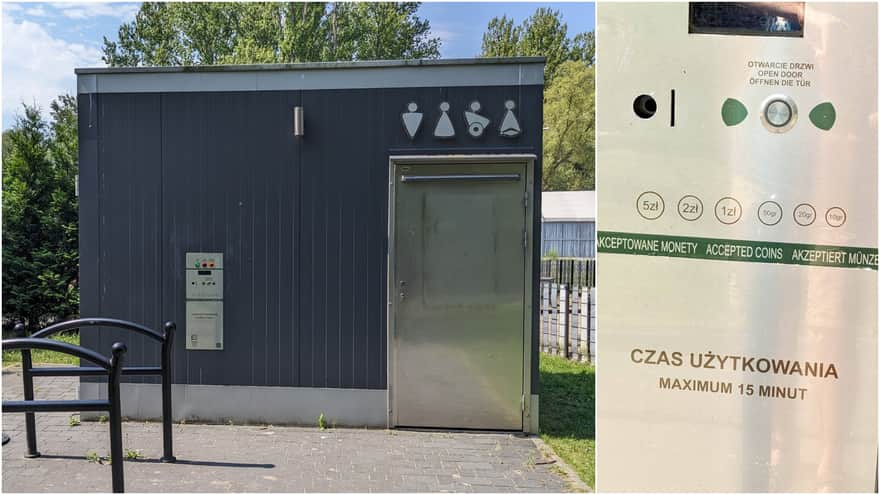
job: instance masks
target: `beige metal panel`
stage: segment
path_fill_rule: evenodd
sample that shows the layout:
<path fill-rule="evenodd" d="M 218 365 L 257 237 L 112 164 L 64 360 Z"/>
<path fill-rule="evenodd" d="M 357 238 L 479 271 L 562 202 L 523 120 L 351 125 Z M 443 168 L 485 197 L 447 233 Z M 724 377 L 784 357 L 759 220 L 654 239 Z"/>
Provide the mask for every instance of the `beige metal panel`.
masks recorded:
<path fill-rule="evenodd" d="M 398 426 L 438 427 L 523 430 L 525 403 L 528 349 L 527 342 L 529 292 L 531 249 L 526 194 L 530 169 L 525 163 L 403 163 L 393 168 L 393 248 L 391 254 L 392 283 L 388 286 L 392 305 L 391 368 L 390 372 L 391 424 Z"/>
<path fill-rule="evenodd" d="M 877 274 L 876 270 L 618 254 L 599 248 L 598 286 L 602 287 L 600 349 L 597 366 L 597 490 L 605 491 L 874 491 L 877 441 Z M 783 38 L 688 34 L 688 3 L 600 4 L 598 10 L 598 58 L 603 60 L 597 78 L 597 178 L 599 231 L 640 234 L 873 248 L 877 247 L 877 7 L 872 3 L 805 3 L 804 38 Z M 836 364 L 838 378 L 755 372 L 691 366 L 689 357 L 708 354 Z M 787 132 L 771 132 L 760 119 L 761 105 L 775 94 L 794 100 L 800 116 Z M 731 384 L 731 393 L 661 389 L 661 378 L 673 378 Z M 633 349 L 681 352 L 683 364 L 641 364 L 633 361 Z M 758 62 L 809 64 L 799 77 L 759 75 Z M 663 199 L 663 213 L 653 221 L 638 213 L 637 198 L 650 190 Z M 820 130 L 808 116 L 816 105 L 831 101 L 838 117 L 830 130 Z M 727 97 L 743 102 L 749 114 L 739 125 L 727 126 L 720 111 Z M 734 198 L 741 209 L 735 222 L 721 222 L 715 215 L 715 205 L 724 197 Z M 633 100 L 642 93 L 653 96 L 658 106 L 654 117 L 642 120 L 633 112 Z M 779 223 L 760 221 L 759 206 L 770 200 L 783 207 Z M 689 195 L 700 198 L 704 211 L 696 220 L 678 208 L 681 199 Z M 804 227 L 795 220 L 794 209 L 805 202 L 817 212 L 814 222 Z M 795 399 L 759 396 L 769 386 L 806 391 Z M 835 228 L 824 216 L 834 206 L 847 211 L 845 224 Z"/>

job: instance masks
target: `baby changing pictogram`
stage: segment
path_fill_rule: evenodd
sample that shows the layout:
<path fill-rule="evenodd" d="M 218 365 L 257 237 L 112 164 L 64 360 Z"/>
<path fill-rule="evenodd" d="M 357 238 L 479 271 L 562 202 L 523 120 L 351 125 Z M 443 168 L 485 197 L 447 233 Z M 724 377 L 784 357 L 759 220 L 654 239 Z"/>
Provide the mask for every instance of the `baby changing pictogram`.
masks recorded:
<path fill-rule="evenodd" d="M 505 103 L 506 112 L 502 121 L 500 128 L 500 134 L 502 137 L 513 138 L 518 137 L 521 133 L 520 125 L 513 111 L 516 107 L 514 100 L 507 100 Z"/>

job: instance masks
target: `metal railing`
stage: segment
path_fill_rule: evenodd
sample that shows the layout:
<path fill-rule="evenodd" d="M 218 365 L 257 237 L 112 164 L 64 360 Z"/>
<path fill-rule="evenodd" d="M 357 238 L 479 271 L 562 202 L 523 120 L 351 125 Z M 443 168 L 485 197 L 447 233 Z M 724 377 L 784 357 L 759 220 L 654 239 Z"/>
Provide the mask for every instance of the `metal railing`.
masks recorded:
<path fill-rule="evenodd" d="M 540 308 L 541 350 L 546 353 L 557 354 L 569 359 L 592 362 L 595 355 L 596 316 L 595 259 L 569 258 L 567 259 L 545 259 L 541 261 Z"/>
<path fill-rule="evenodd" d="M 2 350 L 20 350 L 24 362 L 24 354 L 30 355 L 30 349 L 39 349 L 66 354 L 89 361 L 97 365 L 101 375 L 106 375 L 108 379 L 108 400 L 34 400 L 32 385 L 29 392 L 25 387 L 25 401 L 2 401 L 2 413 L 24 413 L 32 418 L 35 412 L 67 412 L 104 411 L 108 412 L 110 434 L 112 490 L 116 493 L 124 492 L 123 454 L 121 424 L 120 379 L 123 370 L 122 366 L 127 349 L 124 343 L 113 343 L 111 350 L 111 355 L 109 359 L 89 349 L 63 342 L 42 338 L 19 338 L 2 341 Z"/>
<path fill-rule="evenodd" d="M 43 339 L 62 332 L 89 327 L 105 327 L 129 330 L 151 338 L 161 344 L 161 366 L 147 367 L 128 367 L 121 370 L 122 375 L 161 375 L 163 439 L 163 455 L 160 460 L 164 462 L 174 462 L 172 430 L 172 363 L 173 341 L 176 328 L 175 323 L 169 321 L 164 324 L 162 333 L 129 321 L 105 318 L 83 318 L 54 324 L 32 334 L 31 339 Z M 24 384 L 24 397 L 26 401 L 34 400 L 33 376 L 102 376 L 106 373 L 101 368 L 76 366 L 72 367 L 59 367 L 33 368 L 30 350 L 22 350 L 22 372 Z M 31 458 L 40 456 L 37 446 L 35 422 L 34 412 L 26 412 L 27 457 Z M 15 328 L 17 334 L 23 333 L 25 327 L 19 323 Z"/>

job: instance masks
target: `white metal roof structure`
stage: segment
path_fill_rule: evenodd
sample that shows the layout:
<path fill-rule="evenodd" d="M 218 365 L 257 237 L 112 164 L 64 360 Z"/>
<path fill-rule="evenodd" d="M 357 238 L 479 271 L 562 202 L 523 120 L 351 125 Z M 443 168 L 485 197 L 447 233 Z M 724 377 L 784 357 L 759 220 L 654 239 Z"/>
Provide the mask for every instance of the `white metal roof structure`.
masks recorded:
<path fill-rule="evenodd" d="M 542 216 L 542 221 L 549 222 L 586 222 L 595 221 L 596 213 L 596 196 L 595 191 L 553 191 L 551 192 L 542 192 L 541 204 Z"/>
<path fill-rule="evenodd" d="M 377 88 L 405 88 L 425 86 L 498 86 L 543 84 L 544 57 L 501 57 L 495 58 L 421 60 L 317 62 L 313 63 L 154 67 L 117 67 L 77 68 L 78 93 L 126 93 L 303 90 Z"/>

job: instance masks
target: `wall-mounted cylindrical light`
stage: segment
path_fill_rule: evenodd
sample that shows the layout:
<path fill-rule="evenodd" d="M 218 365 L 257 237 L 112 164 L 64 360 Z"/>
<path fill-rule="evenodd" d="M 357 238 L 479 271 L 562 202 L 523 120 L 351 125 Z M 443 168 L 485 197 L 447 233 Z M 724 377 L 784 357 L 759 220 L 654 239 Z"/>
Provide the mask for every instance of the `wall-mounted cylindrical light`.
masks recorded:
<path fill-rule="evenodd" d="M 304 136 L 304 122 L 303 107 L 301 106 L 294 107 L 293 122 L 293 131 L 294 135 L 300 137 Z"/>

